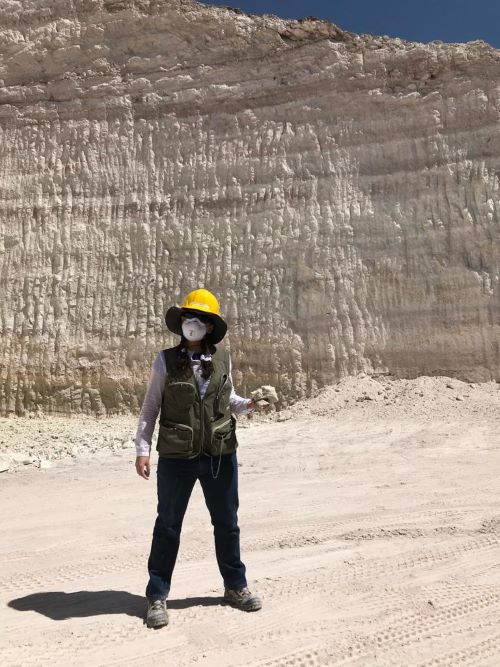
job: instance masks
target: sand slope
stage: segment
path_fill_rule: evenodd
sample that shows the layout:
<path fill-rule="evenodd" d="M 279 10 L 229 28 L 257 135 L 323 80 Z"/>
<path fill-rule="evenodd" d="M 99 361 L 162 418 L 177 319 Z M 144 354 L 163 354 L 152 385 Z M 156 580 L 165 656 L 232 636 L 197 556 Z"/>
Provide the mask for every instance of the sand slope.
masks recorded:
<path fill-rule="evenodd" d="M 155 513 L 155 478 L 146 483 L 134 474 L 132 450 L 107 451 L 95 458 L 64 458 L 45 471 L 30 465 L 1 475 L 0 616 L 0 653 L 3 665 L 150 665 L 152 660 L 173 665 L 281 666 L 286 665 L 500 665 L 500 449 L 495 386 L 469 388 L 489 395 L 488 402 L 469 404 L 445 393 L 446 382 L 429 378 L 406 382 L 405 389 L 426 386 L 426 401 L 438 407 L 422 409 L 401 391 L 391 410 L 373 400 L 354 401 L 352 408 L 322 415 L 291 413 L 289 421 L 260 423 L 240 429 L 240 520 L 243 554 L 251 588 L 263 596 L 263 610 L 249 615 L 219 604 L 221 583 L 215 560 L 211 527 L 199 485 L 195 489 L 186 517 L 170 602 L 170 627 L 154 632 L 142 625 L 147 556 Z M 447 402 L 460 403 L 460 409 L 441 414 Z"/>

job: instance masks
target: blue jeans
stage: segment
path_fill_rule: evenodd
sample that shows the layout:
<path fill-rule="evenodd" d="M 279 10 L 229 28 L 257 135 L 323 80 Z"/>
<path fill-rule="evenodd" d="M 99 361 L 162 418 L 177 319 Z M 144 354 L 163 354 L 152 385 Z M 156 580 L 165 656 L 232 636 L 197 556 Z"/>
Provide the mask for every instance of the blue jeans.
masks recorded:
<path fill-rule="evenodd" d="M 239 528 L 237 523 L 238 497 L 238 474 L 236 452 L 220 456 L 220 470 L 215 480 L 212 473 L 210 456 L 202 455 L 195 459 L 174 459 L 159 457 L 157 471 L 158 513 L 154 527 L 151 549 L 148 561 L 149 581 L 146 588 L 146 596 L 152 600 L 166 598 L 170 590 L 172 574 L 174 568 L 179 547 L 182 523 L 192 490 L 197 479 L 200 481 L 214 530 L 216 558 L 225 586 L 232 589 L 239 589 L 247 586 L 245 575 L 246 569 L 240 558 Z M 214 457 L 212 462 L 214 474 L 216 474 L 219 461 L 219 457 Z"/>

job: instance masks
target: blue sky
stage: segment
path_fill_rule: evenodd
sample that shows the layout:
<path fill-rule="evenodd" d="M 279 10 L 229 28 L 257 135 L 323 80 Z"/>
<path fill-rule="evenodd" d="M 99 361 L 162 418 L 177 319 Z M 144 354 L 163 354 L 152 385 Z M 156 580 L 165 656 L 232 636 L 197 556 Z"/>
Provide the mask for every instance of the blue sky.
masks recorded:
<path fill-rule="evenodd" d="M 249 13 L 270 13 L 286 18 L 299 18 L 307 16 L 314 16 L 332 21 L 340 27 L 351 32 L 385 35 L 423 42 L 438 40 L 445 42 L 462 42 L 481 39 L 489 43 L 496 48 L 500 48 L 500 0 L 419 0 L 415 1 L 395 0 L 231 0 L 225 2 L 204 0 L 205 4 L 210 4 L 237 7 Z"/>

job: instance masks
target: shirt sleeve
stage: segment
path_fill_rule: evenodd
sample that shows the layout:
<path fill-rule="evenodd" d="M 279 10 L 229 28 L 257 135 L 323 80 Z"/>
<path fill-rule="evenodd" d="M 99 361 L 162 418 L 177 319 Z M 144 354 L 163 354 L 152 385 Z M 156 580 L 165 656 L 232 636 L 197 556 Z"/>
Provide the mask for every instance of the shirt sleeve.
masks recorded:
<path fill-rule="evenodd" d="M 240 396 L 235 393 L 232 377 L 232 368 L 231 359 L 229 356 L 229 376 L 231 383 L 232 387 L 229 401 L 230 403 L 230 411 L 237 415 L 246 414 L 253 411 L 247 407 L 251 400 Z"/>
<path fill-rule="evenodd" d="M 150 456 L 152 438 L 157 418 L 160 411 L 162 401 L 165 382 L 167 372 L 162 353 L 159 352 L 153 362 L 146 392 L 141 409 L 135 438 L 136 456 Z"/>

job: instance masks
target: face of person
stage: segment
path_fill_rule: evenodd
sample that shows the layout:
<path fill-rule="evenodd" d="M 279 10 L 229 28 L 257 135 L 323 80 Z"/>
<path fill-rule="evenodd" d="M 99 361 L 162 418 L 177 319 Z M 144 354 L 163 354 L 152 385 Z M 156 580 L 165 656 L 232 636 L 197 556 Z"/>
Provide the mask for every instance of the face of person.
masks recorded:
<path fill-rule="evenodd" d="M 211 322 L 210 318 L 201 313 L 194 311 L 181 314 L 181 323 L 187 319 L 196 318 L 206 325 L 207 333 L 211 333 L 213 331 L 214 327 L 213 323 Z"/>

